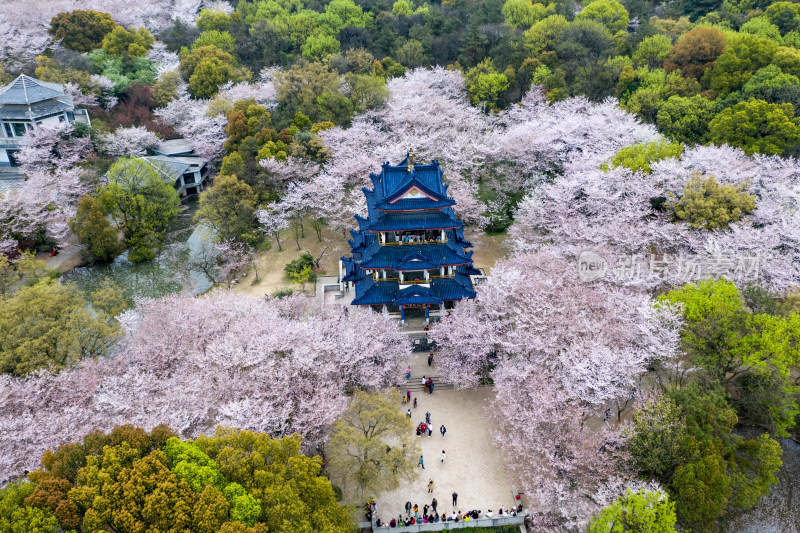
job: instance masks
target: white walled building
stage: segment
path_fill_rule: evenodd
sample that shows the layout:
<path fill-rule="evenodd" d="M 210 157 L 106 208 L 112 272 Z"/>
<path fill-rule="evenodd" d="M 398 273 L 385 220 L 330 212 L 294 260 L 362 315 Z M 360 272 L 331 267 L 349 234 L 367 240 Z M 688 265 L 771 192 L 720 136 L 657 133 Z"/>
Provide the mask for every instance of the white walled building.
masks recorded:
<path fill-rule="evenodd" d="M 76 121 L 91 125 L 87 110 L 74 108 L 72 96 L 65 94 L 62 84 L 41 81 L 22 74 L 13 81 L 0 89 L 0 167 L 16 166 L 15 155 L 22 145 L 24 134 L 42 124 Z"/>

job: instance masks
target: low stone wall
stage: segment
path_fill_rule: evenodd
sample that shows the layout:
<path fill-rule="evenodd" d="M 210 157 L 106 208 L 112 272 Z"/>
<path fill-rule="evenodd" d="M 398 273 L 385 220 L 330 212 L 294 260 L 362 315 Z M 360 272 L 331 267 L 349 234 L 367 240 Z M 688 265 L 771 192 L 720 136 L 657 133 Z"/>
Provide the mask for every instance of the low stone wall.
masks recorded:
<path fill-rule="evenodd" d="M 523 525 L 525 517 L 523 513 L 516 516 L 508 516 L 487 518 L 485 517 L 476 520 L 462 521 L 451 521 L 417 524 L 392 528 L 387 526 L 381 527 L 373 527 L 373 532 L 378 533 L 402 533 L 440 531 L 484 527 L 493 527 Z"/>

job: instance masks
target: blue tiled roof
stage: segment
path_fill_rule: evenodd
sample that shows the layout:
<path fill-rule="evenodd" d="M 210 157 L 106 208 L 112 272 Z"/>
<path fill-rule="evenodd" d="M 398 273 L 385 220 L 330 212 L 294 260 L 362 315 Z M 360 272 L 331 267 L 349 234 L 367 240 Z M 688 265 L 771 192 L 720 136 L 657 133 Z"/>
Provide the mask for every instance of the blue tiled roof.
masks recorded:
<path fill-rule="evenodd" d="M 356 305 L 373 305 L 392 304 L 394 296 L 398 291 L 399 285 L 397 281 L 389 281 L 375 282 L 371 276 L 367 277 L 355 283 L 356 296 L 351 304 Z"/>
<path fill-rule="evenodd" d="M 352 258 L 342 257 L 341 258 L 343 264 L 345 273 L 341 280 L 342 282 L 355 281 L 360 278 L 358 276 L 360 272 Z"/>
<path fill-rule="evenodd" d="M 472 264 L 467 264 L 465 265 L 461 265 L 457 267 L 457 272 L 466 275 L 483 275 L 481 271 L 473 266 Z"/>
<path fill-rule="evenodd" d="M 457 300 L 475 298 L 476 294 L 472 288 L 471 283 L 468 277 L 461 277 L 457 275 L 452 278 L 436 278 L 431 281 L 431 287 L 436 296 L 442 300 Z"/>
<path fill-rule="evenodd" d="M 388 203 L 385 201 L 378 202 L 376 208 L 382 211 L 402 211 L 424 209 L 437 209 L 456 205 L 456 201 L 450 198 L 437 200 L 433 200 L 423 196 L 419 198 L 405 199 L 400 199 L 393 203 Z"/>
<path fill-rule="evenodd" d="M 419 285 L 412 285 L 412 286 L 399 290 L 396 294 L 394 300 L 395 305 L 429 304 L 434 305 L 441 304 L 442 300 L 436 296 L 433 290 Z"/>
<path fill-rule="evenodd" d="M 419 253 L 429 259 L 436 267 L 440 266 L 457 265 L 471 262 L 471 252 L 465 254 L 445 244 L 409 245 L 381 246 L 376 241 L 364 252 L 362 260 L 358 265 L 363 269 L 380 269 L 395 268 L 405 256 L 411 253 Z"/>
<path fill-rule="evenodd" d="M 394 270 L 400 271 L 415 270 L 432 269 L 439 268 L 440 265 L 423 254 L 418 252 L 413 252 L 400 259 L 395 265 Z"/>
<path fill-rule="evenodd" d="M 462 227 L 463 223 L 447 213 L 439 211 L 425 211 L 421 212 L 406 212 L 398 213 L 390 212 L 384 213 L 374 222 L 368 224 L 368 229 L 372 231 L 397 231 L 420 230 L 442 229 Z"/>
<path fill-rule="evenodd" d="M 396 193 L 409 178 L 412 173 L 415 179 L 431 191 L 439 195 L 445 195 L 442 182 L 442 175 L 438 161 L 433 161 L 431 164 L 423 165 L 414 164 L 412 172 L 409 172 L 408 165 L 408 154 L 405 159 L 395 166 L 391 165 L 387 162 L 382 165 L 381 182 L 383 193 L 383 197 L 386 198 Z"/>

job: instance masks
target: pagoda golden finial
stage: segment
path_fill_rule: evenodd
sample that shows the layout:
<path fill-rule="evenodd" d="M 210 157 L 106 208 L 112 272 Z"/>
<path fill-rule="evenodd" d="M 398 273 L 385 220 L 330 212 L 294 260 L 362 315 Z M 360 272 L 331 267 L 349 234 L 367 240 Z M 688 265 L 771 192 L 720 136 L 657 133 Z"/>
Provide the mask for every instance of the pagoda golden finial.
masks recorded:
<path fill-rule="evenodd" d="M 414 170 L 413 159 L 413 148 L 409 148 L 408 157 L 408 172 L 412 172 Z"/>

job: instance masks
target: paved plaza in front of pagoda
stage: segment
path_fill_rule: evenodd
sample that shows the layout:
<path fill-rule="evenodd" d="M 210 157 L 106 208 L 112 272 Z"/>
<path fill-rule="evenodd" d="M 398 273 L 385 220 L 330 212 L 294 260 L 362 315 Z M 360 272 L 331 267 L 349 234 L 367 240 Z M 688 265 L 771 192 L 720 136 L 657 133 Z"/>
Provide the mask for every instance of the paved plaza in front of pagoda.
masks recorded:
<path fill-rule="evenodd" d="M 505 510 L 514 504 L 513 489 L 517 487 L 510 470 L 505 464 L 502 452 L 493 442 L 486 406 L 494 394 L 492 387 L 481 387 L 464 390 L 437 390 L 435 386 L 433 394 L 412 391 L 412 399 L 417 396 L 418 404 L 416 410 L 410 405 L 398 405 L 398 410 L 404 413 L 408 408 L 412 408 L 412 422 L 415 427 L 424 420 L 426 411 L 431 412 L 431 422 L 434 429 L 431 437 L 413 437 L 422 450 L 426 469 L 416 467 L 415 479 L 401 482 L 399 489 L 377 495 L 378 517 L 386 522 L 402 513 L 405 517 L 404 505 L 407 500 L 419 505 L 421 515 L 423 505 L 430 504 L 434 496 L 438 501 L 438 514 L 452 512 L 451 496 L 454 491 L 458 493 L 456 512 L 479 509 L 485 513 L 489 509 L 496 513 L 501 505 Z M 427 352 L 416 353 L 412 371 L 413 377 L 435 374 L 435 365 L 427 367 Z M 433 494 L 428 494 L 427 485 L 432 478 L 435 486 Z M 439 433 L 439 427 L 443 423 L 447 429 L 444 440 Z M 441 450 L 446 450 L 446 461 L 441 463 Z"/>

